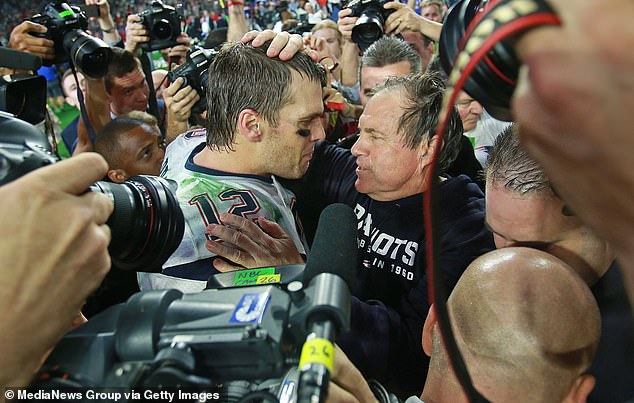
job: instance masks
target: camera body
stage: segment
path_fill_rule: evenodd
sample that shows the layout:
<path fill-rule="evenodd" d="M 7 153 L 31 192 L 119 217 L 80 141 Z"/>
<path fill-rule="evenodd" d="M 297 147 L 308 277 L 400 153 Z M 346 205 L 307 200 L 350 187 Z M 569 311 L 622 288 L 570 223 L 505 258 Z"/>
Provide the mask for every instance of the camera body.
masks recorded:
<path fill-rule="evenodd" d="M 168 78 L 170 82 L 174 82 L 177 78 L 182 77 L 184 81 L 182 87 L 189 85 L 197 91 L 200 99 L 192 108 L 192 112 L 201 113 L 206 110 L 206 95 L 208 79 L 208 69 L 218 52 L 213 49 L 207 49 L 194 45 L 187 53 L 185 62 L 168 73 Z"/>
<path fill-rule="evenodd" d="M 147 291 L 135 294 L 125 303 L 109 308 L 63 338 L 57 345 L 43 366 L 34 386 L 38 388 L 120 388 L 124 390 L 150 388 L 204 394 L 217 400 L 230 402 L 245 401 L 267 401 L 296 402 L 299 377 L 300 350 L 308 331 L 308 317 L 324 308 L 323 290 L 313 284 L 304 289 L 300 281 L 294 281 L 283 287 L 269 284 L 205 290 L 198 293 L 184 294 L 176 290 Z M 334 276 L 325 279 L 330 291 L 329 298 L 349 316 L 350 292 L 338 288 Z M 245 278 L 260 276 L 264 269 L 238 271 Z M 260 284 L 259 280 L 248 284 Z"/>
<path fill-rule="evenodd" d="M 169 5 L 165 5 L 161 0 L 154 0 L 148 7 L 139 14 L 142 23 L 148 31 L 150 40 L 147 42 L 139 44 L 139 47 L 147 51 L 153 51 L 171 47 L 178 44 L 177 39 L 181 32 L 181 27 L 180 23 L 182 19 L 180 7 L 174 7 Z"/>
<path fill-rule="evenodd" d="M 352 30 L 352 39 L 359 47 L 364 52 L 370 45 L 383 36 L 384 31 L 383 29 L 386 19 L 396 10 L 390 9 L 384 9 L 383 6 L 391 0 L 352 0 L 347 6 L 352 12 L 351 17 L 359 17 Z"/>
<path fill-rule="evenodd" d="M 45 5 L 42 14 L 33 17 L 29 20 L 47 27 L 47 33 L 31 33 L 35 36 L 50 39 L 54 42 L 55 52 L 55 59 L 50 64 L 69 61 L 89 76 L 93 78 L 102 77 L 106 74 L 111 57 L 111 49 L 105 42 L 86 33 L 87 19 L 79 7 L 69 5 L 62 1 L 55 1 Z"/>
<path fill-rule="evenodd" d="M 162 178 L 147 176 L 136 176 L 123 183 L 97 182 L 86 191 L 105 193 L 113 202 L 114 210 L 107 222 L 112 234 L 109 252 L 116 267 L 128 270 L 160 272 L 163 264 L 176 249 L 181 242 L 184 231 L 184 218 L 170 182 Z M 18 178 L 31 171 L 57 162 L 57 158 L 53 153 L 45 135 L 32 125 L 0 111 L 0 186 Z"/>

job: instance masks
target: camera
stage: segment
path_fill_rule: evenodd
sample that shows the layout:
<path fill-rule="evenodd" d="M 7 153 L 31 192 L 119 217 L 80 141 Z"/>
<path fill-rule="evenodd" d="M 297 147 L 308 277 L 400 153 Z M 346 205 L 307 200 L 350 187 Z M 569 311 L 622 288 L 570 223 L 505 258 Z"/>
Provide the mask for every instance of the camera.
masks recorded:
<path fill-rule="evenodd" d="M 206 95 L 208 79 L 208 69 L 218 52 L 213 49 L 207 49 L 194 45 L 187 53 L 185 62 L 168 73 L 168 78 L 170 82 L 174 82 L 177 78 L 182 77 L 184 81 L 182 87 L 190 85 L 195 89 L 200 97 L 200 99 L 192 108 L 192 112 L 201 113 L 206 110 Z"/>
<path fill-rule="evenodd" d="M 147 51 L 153 51 L 171 47 L 178 44 L 177 39 L 181 32 L 181 24 L 182 16 L 180 7 L 175 7 L 165 4 L 159 0 L 154 0 L 148 7 L 139 14 L 141 20 L 141 24 L 145 26 L 149 33 L 150 41 L 139 44 L 139 47 Z"/>
<path fill-rule="evenodd" d="M 179 245 L 184 231 L 184 217 L 169 182 L 161 178 L 149 176 L 136 176 L 123 183 L 98 182 L 91 186 L 88 191 L 104 193 L 114 202 L 114 210 L 107 222 L 111 230 L 112 237 L 109 251 L 114 265 L 120 269 L 141 271 L 160 272 L 163 264 Z M 45 135 L 35 127 L 8 114 L 0 111 L 0 186 L 18 178 L 27 173 L 38 168 L 55 163 L 57 159 L 52 152 Z"/>
<path fill-rule="evenodd" d="M 55 49 L 55 60 L 51 63 L 60 63 L 69 61 L 90 77 L 95 78 L 102 77 L 106 74 L 111 57 L 111 49 L 105 42 L 86 33 L 87 19 L 79 7 L 71 6 L 62 1 L 54 1 L 45 6 L 42 14 L 33 17 L 29 20 L 47 27 L 47 33 L 30 33 L 32 35 L 53 40 Z"/>
<path fill-rule="evenodd" d="M 346 7 L 352 10 L 351 17 L 359 17 L 352 30 L 352 39 L 359 47 L 363 51 L 369 47 L 370 45 L 383 36 L 383 30 L 384 24 L 389 15 L 395 11 L 392 9 L 384 9 L 383 6 L 390 0 L 352 0 Z"/>

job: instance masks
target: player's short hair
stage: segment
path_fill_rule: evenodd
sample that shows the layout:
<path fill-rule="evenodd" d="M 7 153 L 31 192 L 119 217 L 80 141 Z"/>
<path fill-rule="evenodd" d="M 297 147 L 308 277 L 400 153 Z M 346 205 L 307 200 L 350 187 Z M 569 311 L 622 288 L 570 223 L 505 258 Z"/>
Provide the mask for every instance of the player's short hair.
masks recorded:
<path fill-rule="evenodd" d="M 540 192 L 552 192 L 551 182 L 539 164 L 524 150 L 519 141 L 517 130 L 517 125 L 514 124 L 507 127 L 496 139 L 489 156 L 486 172 L 486 180 L 496 184 L 504 186 L 508 190 L 521 194 Z"/>
<path fill-rule="evenodd" d="M 247 108 L 258 112 L 272 126 L 278 126 L 280 110 L 292 101 L 291 96 L 292 72 L 298 73 L 301 77 L 321 85 L 325 85 L 325 74 L 323 68 L 303 52 L 298 52 L 289 60 L 285 61 L 265 55 L 270 42 L 266 42 L 262 47 L 254 47 L 248 44 L 238 42 L 224 44 L 209 69 L 209 82 L 207 90 L 207 115 L 206 119 L 207 137 L 207 145 L 213 150 L 232 150 L 239 113 Z"/>

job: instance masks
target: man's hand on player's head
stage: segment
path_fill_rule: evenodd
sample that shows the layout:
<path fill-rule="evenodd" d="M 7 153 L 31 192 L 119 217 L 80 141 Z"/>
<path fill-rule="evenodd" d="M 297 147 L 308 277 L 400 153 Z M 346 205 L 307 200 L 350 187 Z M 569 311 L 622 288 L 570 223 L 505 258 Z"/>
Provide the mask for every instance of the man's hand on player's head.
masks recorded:
<path fill-rule="evenodd" d="M 310 57 L 316 62 L 319 56 L 315 50 L 305 49 L 303 39 L 299 34 L 290 34 L 286 32 L 277 33 L 271 30 L 265 30 L 263 31 L 249 31 L 242 37 L 241 42 L 246 43 L 251 42 L 251 46 L 258 47 L 263 45 L 268 41 L 272 41 L 267 49 L 267 57 L 278 57 L 282 60 L 289 60 L 299 51 L 305 50 Z"/>

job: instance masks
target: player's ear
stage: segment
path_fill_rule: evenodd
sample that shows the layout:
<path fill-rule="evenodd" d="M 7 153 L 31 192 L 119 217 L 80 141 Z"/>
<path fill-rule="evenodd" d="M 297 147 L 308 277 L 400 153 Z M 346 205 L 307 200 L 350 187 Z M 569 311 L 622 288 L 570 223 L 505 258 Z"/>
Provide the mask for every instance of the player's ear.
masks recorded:
<path fill-rule="evenodd" d="M 432 349 L 433 329 L 437 322 L 434 304 L 432 304 L 428 312 L 423 328 L 422 339 L 422 343 L 423 349 L 426 355 L 430 357 L 432 353 Z"/>
<path fill-rule="evenodd" d="M 245 137 L 249 141 L 253 142 L 257 142 L 261 141 L 262 137 L 262 133 L 260 128 L 260 124 L 261 118 L 259 113 L 251 109 L 243 109 L 239 114 L 237 124 L 237 128 L 241 135 Z"/>

